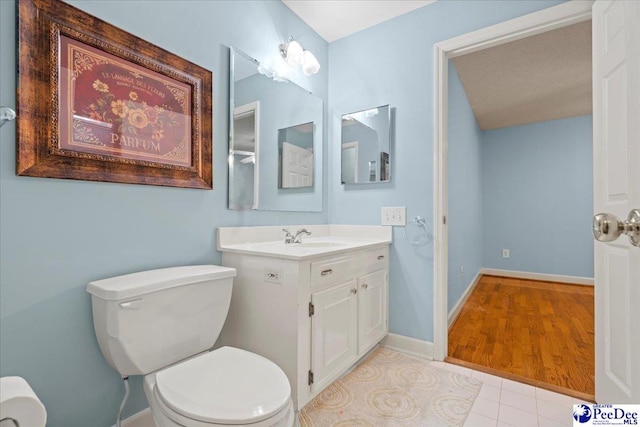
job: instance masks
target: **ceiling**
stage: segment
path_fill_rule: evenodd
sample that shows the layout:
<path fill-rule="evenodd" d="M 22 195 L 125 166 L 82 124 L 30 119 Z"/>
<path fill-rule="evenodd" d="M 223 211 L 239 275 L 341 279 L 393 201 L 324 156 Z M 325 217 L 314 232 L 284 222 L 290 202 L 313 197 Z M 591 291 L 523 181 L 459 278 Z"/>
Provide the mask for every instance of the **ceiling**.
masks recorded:
<path fill-rule="evenodd" d="M 329 43 L 339 39 L 429 4 L 433 3 L 437 0 L 378 0 L 374 1 L 352 0 L 282 0 L 286 5 Z"/>
<path fill-rule="evenodd" d="M 590 114 L 592 110 L 591 20 L 576 24 L 455 58 L 453 60 L 459 76 L 477 120 L 480 129 L 485 130 Z"/>
<path fill-rule="evenodd" d="M 591 43 L 591 20 L 579 23 L 462 56 L 453 59 L 456 68 L 480 128 L 486 130 L 591 114 L 592 110 Z M 327 41 L 331 42 L 435 2 L 435 0 L 380 0 L 374 1 L 352 0 L 282 0 L 286 5 Z"/>

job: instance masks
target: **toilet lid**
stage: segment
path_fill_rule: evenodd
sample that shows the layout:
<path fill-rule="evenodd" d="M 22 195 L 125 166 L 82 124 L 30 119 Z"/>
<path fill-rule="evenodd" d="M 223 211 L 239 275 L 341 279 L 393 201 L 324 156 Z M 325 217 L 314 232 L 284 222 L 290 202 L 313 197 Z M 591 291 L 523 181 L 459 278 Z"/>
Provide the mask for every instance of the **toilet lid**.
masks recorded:
<path fill-rule="evenodd" d="M 254 423 L 271 417 L 287 405 L 291 392 L 289 382 L 285 374 L 276 364 L 261 356 L 244 350 L 230 347 L 223 347 L 173 366 L 157 373 L 156 378 L 156 385 L 159 396 L 166 405 L 176 412 L 187 417 L 206 422 L 224 424 L 241 424 Z"/>

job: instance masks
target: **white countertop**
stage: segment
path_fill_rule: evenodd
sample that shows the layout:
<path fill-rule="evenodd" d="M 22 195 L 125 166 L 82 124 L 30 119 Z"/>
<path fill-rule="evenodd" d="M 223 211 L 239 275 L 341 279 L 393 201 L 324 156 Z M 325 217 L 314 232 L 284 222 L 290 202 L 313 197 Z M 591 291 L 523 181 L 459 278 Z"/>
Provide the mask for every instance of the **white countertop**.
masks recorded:
<path fill-rule="evenodd" d="M 296 260 L 303 260 L 328 255 L 350 252 L 354 250 L 364 249 L 392 243 L 391 226 L 367 226 L 317 225 L 315 226 L 291 226 L 218 228 L 217 249 L 223 252 L 229 252 Z M 302 243 L 284 243 L 284 235 L 283 228 L 289 229 L 293 234 L 297 229 L 305 228 L 311 232 L 311 236 L 303 236 Z"/>

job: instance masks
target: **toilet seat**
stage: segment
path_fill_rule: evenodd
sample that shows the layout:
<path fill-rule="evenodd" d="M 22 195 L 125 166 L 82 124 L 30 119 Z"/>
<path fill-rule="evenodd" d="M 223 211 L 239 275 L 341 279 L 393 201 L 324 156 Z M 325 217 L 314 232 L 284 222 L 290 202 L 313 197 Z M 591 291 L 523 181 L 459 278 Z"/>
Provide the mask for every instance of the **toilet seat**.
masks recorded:
<path fill-rule="evenodd" d="M 184 418 L 210 424 L 227 425 L 255 424 L 272 417 L 286 409 L 290 403 L 291 389 L 286 375 L 276 364 L 261 356 L 247 351 L 230 347 L 224 347 L 204 354 L 157 372 L 154 392 L 166 415 L 172 418 Z"/>
<path fill-rule="evenodd" d="M 173 411 L 164 404 L 157 394 L 157 389 L 154 390 L 150 404 L 152 411 L 153 417 L 157 427 L 229 427 L 229 424 L 217 424 L 198 421 L 179 414 Z M 290 398 L 286 407 L 271 417 L 255 423 L 239 425 L 235 424 L 232 426 L 239 427 L 292 427 L 296 425 L 296 415 L 293 408 L 293 403 Z"/>

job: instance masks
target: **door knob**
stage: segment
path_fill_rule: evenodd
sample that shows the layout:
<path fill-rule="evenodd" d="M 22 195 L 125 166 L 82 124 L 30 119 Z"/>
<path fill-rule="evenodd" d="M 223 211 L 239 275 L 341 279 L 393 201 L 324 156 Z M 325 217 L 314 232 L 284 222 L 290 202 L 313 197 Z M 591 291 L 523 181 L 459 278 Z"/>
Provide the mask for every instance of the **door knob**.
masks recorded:
<path fill-rule="evenodd" d="M 635 246 L 640 246 L 640 209 L 634 209 L 630 211 L 627 221 L 622 221 L 612 214 L 606 213 L 600 213 L 595 215 L 593 219 L 593 233 L 596 240 L 603 242 L 610 242 L 616 240 L 621 234 L 627 234 L 631 242 Z"/>

